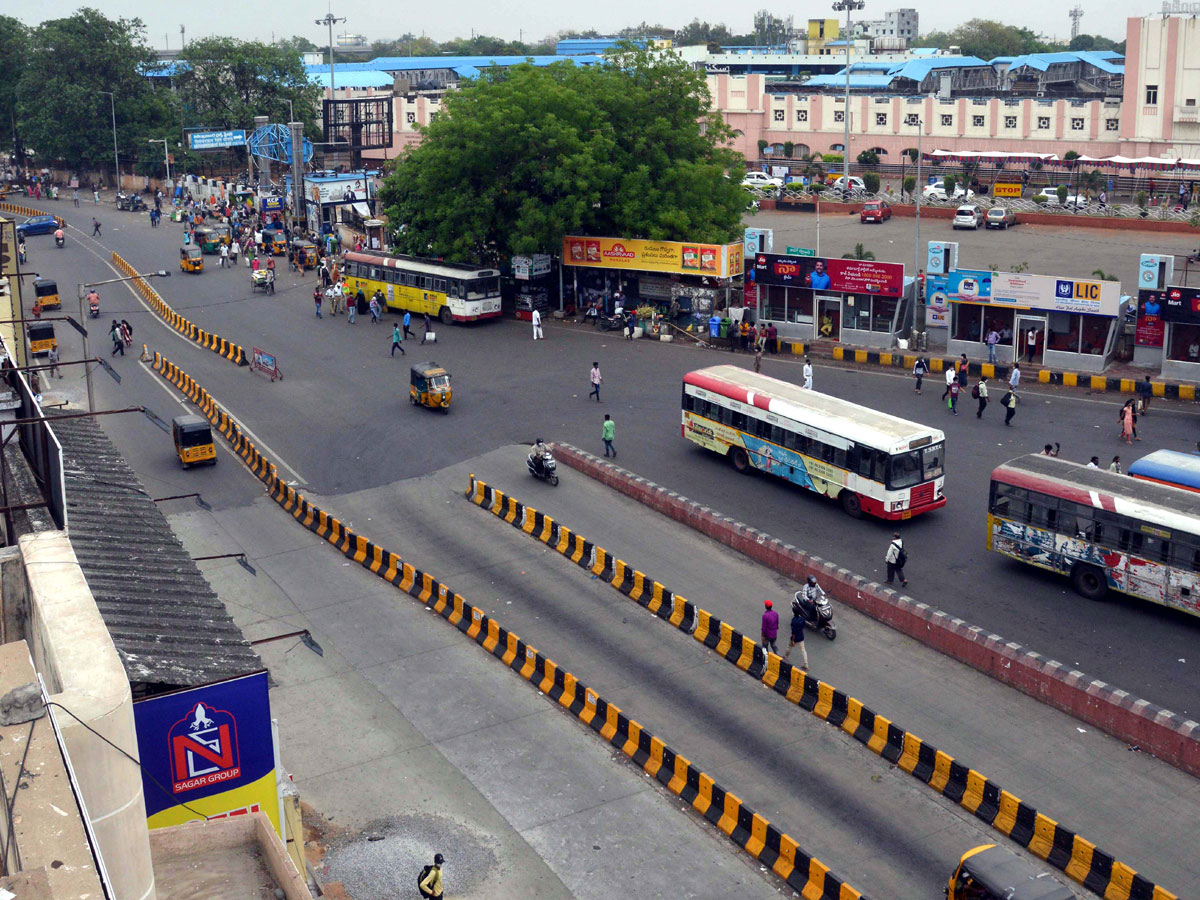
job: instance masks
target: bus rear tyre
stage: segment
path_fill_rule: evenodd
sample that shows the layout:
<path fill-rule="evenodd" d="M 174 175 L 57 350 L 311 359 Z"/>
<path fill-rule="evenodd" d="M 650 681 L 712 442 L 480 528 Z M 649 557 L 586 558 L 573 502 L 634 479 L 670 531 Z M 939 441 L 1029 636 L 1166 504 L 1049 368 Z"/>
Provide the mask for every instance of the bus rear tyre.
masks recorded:
<path fill-rule="evenodd" d="M 854 518 L 858 518 L 862 516 L 861 500 L 857 494 L 849 490 L 845 490 L 840 493 L 839 498 L 845 512 L 850 516 Z"/>
<path fill-rule="evenodd" d="M 730 452 L 730 461 L 735 470 L 742 474 L 749 474 L 752 468 L 747 454 L 744 449 L 735 447 Z"/>
<path fill-rule="evenodd" d="M 451 312 L 448 307 L 442 307 L 439 312 L 439 318 L 442 323 L 449 326 L 453 321 Z"/>
<path fill-rule="evenodd" d="M 1106 578 L 1102 570 L 1095 566 L 1084 564 L 1077 564 L 1072 571 L 1072 580 L 1074 588 L 1081 596 L 1094 601 L 1101 600 L 1107 592 L 1108 587 Z"/>

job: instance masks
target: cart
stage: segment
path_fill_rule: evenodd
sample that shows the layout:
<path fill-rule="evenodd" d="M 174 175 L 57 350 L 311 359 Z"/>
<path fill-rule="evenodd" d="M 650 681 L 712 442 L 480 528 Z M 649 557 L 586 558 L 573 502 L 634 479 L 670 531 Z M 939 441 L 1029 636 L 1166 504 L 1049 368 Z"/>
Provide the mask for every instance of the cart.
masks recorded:
<path fill-rule="evenodd" d="M 261 291 L 266 294 L 269 291 L 268 282 L 269 277 L 267 269 L 259 269 L 251 272 L 252 291 Z"/>

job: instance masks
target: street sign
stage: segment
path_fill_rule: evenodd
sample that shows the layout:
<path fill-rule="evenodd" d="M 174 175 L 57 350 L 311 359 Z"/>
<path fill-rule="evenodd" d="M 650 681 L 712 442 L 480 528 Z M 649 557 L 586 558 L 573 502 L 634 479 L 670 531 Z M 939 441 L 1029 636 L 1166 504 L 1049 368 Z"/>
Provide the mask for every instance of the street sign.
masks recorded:
<path fill-rule="evenodd" d="M 786 249 L 786 255 L 804 257 L 815 257 L 816 255 L 815 250 L 806 248 L 800 248 L 788 246 Z"/>
<path fill-rule="evenodd" d="M 246 145 L 246 134 L 243 129 L 212 132 L 197 132 L 188 135 L 190 150 L 211 150 Z"/>

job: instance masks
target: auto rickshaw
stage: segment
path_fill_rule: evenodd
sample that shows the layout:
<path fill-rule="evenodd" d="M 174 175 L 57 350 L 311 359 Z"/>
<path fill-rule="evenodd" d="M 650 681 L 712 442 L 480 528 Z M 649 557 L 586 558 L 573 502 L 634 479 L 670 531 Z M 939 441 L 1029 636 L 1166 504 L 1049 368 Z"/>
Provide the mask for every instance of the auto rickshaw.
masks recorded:
<path fill-rule="evenodd" d="M 412 364 L 410 372 L 410 403 L 436 409 L 448 413 L 452 397 L 449 373 L 434 362 Z"/>
<path fill-rule="evenodd" d="M 293 251 L 295 254 L 297 266 L 307 269 L 315 269 L 318 264 L 318 252 L 316 246 L 310 241 L 302 239 L 295 239 L 292 243 Z"/>
<path fill-rule="evenodd" d="M 183 469 L 197 463 L 206 462 L 217 463 L 217 458 L 210 423 L 207 419 L 195 414 L 175 417 L 172 421 L 172 432 L 176 453 Z"/>
<path fill-rule="evenodd" d="M 964 854 L 947 887 L 947 900 L 1075 900 L 1075 894 L 1070 890 L 1022 859 L 993 843 L 976 847 Z"/>
<path fill-rule="evenodd" d="M 274 229 L 263 229 L 262 234 L 262 243 L 261 247 L 263 251 L 272 255 L 286 255 L 287 251 L 287 243 L 282 231 Z"/>
<path fill-rule="evenodd" d="M 46 354 L 57 346 L 53 322 L 33 322 L 27 325 L 27 337 L 29 352 L 35 356 Z"/>
<path fill-rule="evenodd" d="M 34 280 L 35 302 L 44 311 L 48 309 L 61 309 L 61 301 L 55 280 L 43 277 L 39 277 Z"/>
<path fill-rule="evenodd" d="M 208 227 L 215 233 L 218 243 L 222 243 L 227 246 L 231 245 L 233 240 L 231 226 L 222 222 L 216 222 Z"/>
<path fill-rule="evenodd" d="M 201 247 L 194 245 L 185 245 L 180 248 L 180 267 L 181 271 L 186 272 L 199 273 L 203 271 L 203 261 Z"/>
<path fill-rule="evenodd" d="M 220 244 L 219 237 L 214 228 L 207 226 L 195 228 L 192 234 L 192 239 L 195 246 L 199 247 L 202 253 L 210 255 L 218 253 Z"/>

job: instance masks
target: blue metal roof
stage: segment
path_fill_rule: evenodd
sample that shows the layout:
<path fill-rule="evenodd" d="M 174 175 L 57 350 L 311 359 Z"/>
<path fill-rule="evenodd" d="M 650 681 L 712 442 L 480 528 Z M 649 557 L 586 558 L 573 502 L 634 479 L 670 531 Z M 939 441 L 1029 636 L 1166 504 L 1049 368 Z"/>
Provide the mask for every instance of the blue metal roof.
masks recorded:
<path fill-rule="evenodd" d="M 1020 68 L 1027 68 L 1043 72 L 1047 71 L 1050 66 L 1056 64 L 1069 64 L 1081 61 L 1110 74 L 1124 74 L 1123 56 L 1110 51 L 1064 51 L 1062 52 L 1028 54 L 1015 57 L 998 57 L 990 61 L 992 65 L 1007 62 L 1011 71 Z"/>
<path fill-rule="evenodd" d="M 595 54 L 602 54 L 624 40 L 623 38 L 577 38 L 575 39 L 564 39 L 557 42 L 556 47 L 556 55 L 561 56 L 571 56 Z M 649 40 L 644 39 L 628 39 L 637 46 L 648 46 Z"/>
<path fill-rule="evenodd" d="M 335 73 L 359 71 L 392 72 L 434 69 L 457 69 L 464 66 L 473 66 L 478 69 L 503 66 L 511 66 L 529 62 L 536 66 L 545 66 L 566 61 L 579 65 L 589 65 L 603 63 L 603 58 L 595 55 L 555 56 L 443 56 L 421 57 L 382 57 L 359 63 L 335 63 Z M 323 70 L 328 74 L 328 64 L 305 66 L 306 71 L 310 74 L 316 74 Z"/>
<path fill-rule="evenodd" d="M 339 88 L 393 87 L 395 78 L 385 72 L 371 71 L 343 71 L 341 66 L 336 66 L 335 71 L 334 84 Z M 327 89 L 331 83 L 328 68 L 323 71 L 309 72 L 309 80 Z"/>
<path fill-rule="evenodd" d="M 850 64 L 850 87 L 869 88 L 888 87 L 897 79 L 907 79 L 920 83 L 931 72 L 944 69 L 986 67 L 988 63 L 975 57 L 938 57 L 926 59 L 914 59 L 899 63 L 862 62 Z M 846 80 L 846 70 L 844 66 L 838 73 L 831 75 L 819 75 L 807 80 L 806 85 L 818 87 L 844 87 Z M 876 73 L 883 71 L 882 75 Z"/>
<path fill-rule="evenodd" d="M 152 65 L 148 66 L 143 70 L 143 74 L 147 77 L 170 77 L 190 70 L 190 66 L 187 62 L 181 61 L 165 61 Z"/>

